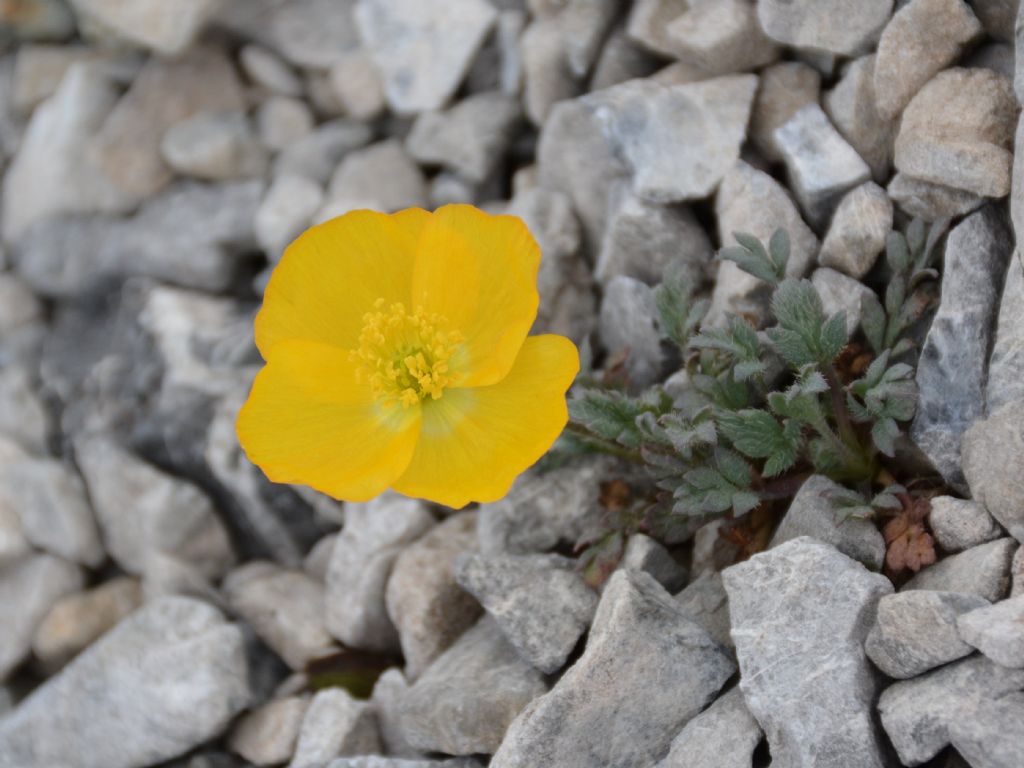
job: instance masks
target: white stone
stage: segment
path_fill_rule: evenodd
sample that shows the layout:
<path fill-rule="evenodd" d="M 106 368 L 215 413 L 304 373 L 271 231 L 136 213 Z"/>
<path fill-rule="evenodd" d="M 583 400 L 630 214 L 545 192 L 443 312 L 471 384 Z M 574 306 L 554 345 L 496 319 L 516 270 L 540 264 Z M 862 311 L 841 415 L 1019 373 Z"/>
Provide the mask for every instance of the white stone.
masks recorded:
<path fill-rule="evenodd" d="M 868 273 L 883 249 L 893 224 L 893 204 L 883 189 L 873 182 L 867 182 L 846 194 L 841 201 L 833 217 L 818 256 L 818 261 L 822 266 L 834 268 L 854 278 L 861 278 Z"/>
<path fill-rule="evenodd" d="M 766 34 L 778 42 L 799 48 L 808 48 L 848 56 L 860 54 L 874 43 L 889 17 L 894 0 L 864 0 L 853 5 L 843 0 L 757 0 L 759 19 Z"/>
<path fill-rule="evenodd" d="M 871 54 L 852 61 L 845 70 L 840 80 L 823 96 L 823 107 L 837 129 L 870 167 L 874 178 L 880 184 L 885 182 L 889 177 L 898 122 L 881 116 L 877 110 L 874 86 L 875 55 Z"/>
<path fill-rule="evenodd" d="M 274 699 L 247 713 L 238 721 L 231 731 L 228 743 L 231 750 L 253 764 L 261 766 L 287 763 L 292 759 L 302 722 L 309 705 L 309 698 L 304 696 L 289 696 L 278 699 Z"/>
<path fill-rule="evenodd" d="M 157 0 L 71 0 L 71 4 L 79 15 L 82 22 L 103 35 L 113 35 L 130 43 L 143 46 L 164 55 L 174 55 L 182 52 L 193 42 L 205 25 L 221 7 L 223 0 L 177 0 L 172 4 Z"/>
<path fill-rule="evenodd" d="M 239 53 L 239 61 L 245 73 L 251 81 L 275 93 L 286 96 L 296 97 L 301 96 L 303 88 L 301 80 L 291 67 L 272 51 L 258 44 L 246 44 Z"/>
<path fill-rule="evenodd" d="M 324 200 L 324 191 L 317 182 L 304 176 L 283 174 L 274 179 L 258 209 L 254 223 L 256 236 L 260 246 L 272 262 L 278 261 L 287 246 L 309 226 Z"/>
<path fill-rule="evenodd" d="M 292 759 L 289 768 L 318 768 L 333 758 L 351 755 L 372 754 L 380 751 L 380 740 L 372 708 L 368 703 L 355 700 L 343 688 L 328 688 L 318 692 L 313 698 L 305 712 Z"/>
<path fill-rule="evenodd" d="M 161 143 L 161 153 L 165 161 L 180 174 L 208 180 L 227 180 L 262 176 L 267 166 L 266 153 L 256 137 L 246 116 L 239 112 L 203 112 L 170 127 Z"/>
<path fill-rule="evenodd" d="M 310 134 L 314 126 L 314 117 L 306 103 L 300 99 L 281 96 L 275 96 L 262 103 L 256 115 L 257 126 L 260 137 L 266 147 L 274 151 L 281 150 Z"/>

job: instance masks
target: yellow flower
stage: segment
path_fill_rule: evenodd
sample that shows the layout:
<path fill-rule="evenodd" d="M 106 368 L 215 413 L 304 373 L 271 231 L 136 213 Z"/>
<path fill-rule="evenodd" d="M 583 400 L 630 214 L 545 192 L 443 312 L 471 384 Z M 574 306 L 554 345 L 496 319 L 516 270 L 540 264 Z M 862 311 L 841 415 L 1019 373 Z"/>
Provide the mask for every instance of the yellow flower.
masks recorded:
<path fill-rule="evenodd" d="M 543 455 L 567 423 L 565 394 L 578 370 L 578 353 L 570 340 L 555 335 L 527 336 L 538 309 L 536 278 L 541 252 L 525 226 L 517 217 L 488 215 L 468 205 L 451 205 L 431 213 L 414 208 L 390 215 L 358 210 L 308 230 L 289 247 L 271 278 L 256 323 L 256 342 L 265 362 L 238 417 L 237 434 L 249 458 L 275 482 L 307 485 L 340 499 L 364 501 L 391 487 L 403 494 L 429 499 L 453 507 L 502 498 L 517 475 Z"/>

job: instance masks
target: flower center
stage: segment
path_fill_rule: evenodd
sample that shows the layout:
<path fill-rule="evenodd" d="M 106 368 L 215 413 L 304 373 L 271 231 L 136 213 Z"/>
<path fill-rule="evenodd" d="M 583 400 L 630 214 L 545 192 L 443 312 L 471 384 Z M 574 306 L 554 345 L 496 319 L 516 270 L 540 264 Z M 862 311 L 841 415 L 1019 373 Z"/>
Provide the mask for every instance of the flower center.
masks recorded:
<path fill-rule="evenodd" d="M 402 303 L 387 305 L 383 298 L 374 303 L 374 310 L 364 314 L 358 349 L 351 352 L 351 359 L 359 364 L 359 375 L 369 382 L 379 400 L 389 405 L 401 403 L 404 408 L 416 404 L 428 397 L 438 399 L 454 378 L 449 369 L 449 361 L 463 337 L 458 332 L 444 330 L 447 324 L 446 318 L 417 309 L 410 313 Z"/>

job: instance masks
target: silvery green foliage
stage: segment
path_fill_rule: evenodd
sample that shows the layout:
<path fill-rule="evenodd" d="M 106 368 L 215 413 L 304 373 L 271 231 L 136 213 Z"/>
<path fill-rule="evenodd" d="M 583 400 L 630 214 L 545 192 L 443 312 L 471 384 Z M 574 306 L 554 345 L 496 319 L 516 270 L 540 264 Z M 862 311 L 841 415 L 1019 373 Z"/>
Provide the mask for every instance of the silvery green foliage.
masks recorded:
<path fill-rule="evenodd" d="M 665 338 L 680 348 L 686 371 L 671 397 L 657 385 L 637 395 L 591 382 L 577 388 L 569 403 L 572 429 L 560 447 L 567 452 L 603 451 L 641 462 L 653 476 L 658 490 L 655 500 L 647 498 L 615 511 L 615 535 L 599 531 L 589 540 L 621 543 L 630 532 L 644 528 L 669 542 L 683 540 L 711 516 L 743 516 L 763 501 L 788 496 L 809 471 L 825 475 L 849 488 L 849 497 L 839 501 L 855 516 L 871 516 L 900 508 L 901 487 L 895 486 L 872 498 L 863 496 L 886 458 L 893 456 L 902 424 L 913 417 L 917 401 L 913 366 L 903 361 L 914 348 L 907 334 L 935 300 L 933 254 L 945 223 L 928 230 L 916 221 L 905 234 L 891 233 L 887 243 L 888 284 L 883 301 L 873 294 L 865 303 L 864 340 L 876 357 L 858 378 L 836 362 L 851 342 L 844 312 L 827 316 L 820 296 L 810 281 L 785 278 L 790 239 L 779 229 L 766 246 L 752 236 L 735 232 L 737 245 L 723 249 L 718 255 L 772 286 L 771 324 L 760 332 L 743 317 L 730 317 L 723 327 L 700 327 L 706 307 L 678 272 L 669 274 L 655 294 Z"/>

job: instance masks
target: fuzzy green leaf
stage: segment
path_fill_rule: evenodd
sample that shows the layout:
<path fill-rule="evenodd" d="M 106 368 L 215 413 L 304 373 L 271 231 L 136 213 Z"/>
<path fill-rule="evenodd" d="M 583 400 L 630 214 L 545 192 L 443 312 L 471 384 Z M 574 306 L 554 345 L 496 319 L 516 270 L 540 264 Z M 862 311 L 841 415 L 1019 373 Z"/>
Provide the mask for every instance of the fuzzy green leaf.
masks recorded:
<path fill-rule="evenodd" d="M 657 414 L 667 412 L 671 407 L 671 399 L 659 390 L 651 390 L 640 398 L 634 398 L 617 391 L 590 389 L 584 389 L 568 400 L 569 415 L 573 422 L 584 427 L 598 437 L 613 441 L 624 446 L 634 448 L 641 444 L 642 436 L 636 421 L 642 414 L 650 412 Z"/>
<path fill-rule="evenodd" d="M 734 372 L 737 381 L 745 381 L 756 375 L 762 374 L 766 369 L 766 364 L 761 360 L 762 354 L 760 343 L 755 329 L 740 317 L 731 317 L 729 327 L 725 329 L 717 328 L 704 329 L 700 334 L 691 340 L 690 347 L 698 349 L 711 349 L 724 352 L 729 355 L 735 366 Z"/>
<path fill-rule="evenodd" d="M 682 348 L 686 346 L 694 331 L 707 311 L 708 301 L 695 301 L 693 297 L 693 287 L 681 267 L 677 264 L 668 270 L 663 281 L 655 290 L 655 301 L 660 317 L 662 330 L 668 338 Z"/>
<path fill-rule="evenodd" d="M 766 332 L 778 352 L 793 366 L 798 368 L 811 363 L 827 365 L 835 358 L 847 343 L 846 323 L 844 313 L 838 313 L 826 321 L 821 299 L 813 285 L 807 280 L 786 280 L 776 290 L 772 298 L 772 310 L 778 324 Z"/>
<path fill-rule="evenodd" d="M 785 229 L 780 228 L 775 230 L 770 239 L 769 244 L 769 253 L 776 270 L 776 274 L 781 278 L 785 276 L 786 269 L 790 255 L 790 239 L 788 233 Z"/>
<path fill-rule="evenodd" d="M 892 232 L 887 236 L 886 245 L 886 257 L 888 265 L 893 272 L 899 274 L 909 269 L 911 265 L 911 255 L 906 238 L 899 232 Z"/>
<path fill-rule="evenodd" d="M 733 261 L 744 271 L 772 285 L 777 285 L 785 276 L 786 259 L 788 261 L 788 236 L 783 234 L 786 242 L 772 236 L 775 243 L 772 247 L 772 256 L 767 252 L 761 242 L 755 237 L 746 233 L 736 232 L 732 234 L 739 245 L 722 248 L 718 255 L 720 259 Z"/>
<path fill-rule="evenodd" d="M 872 292 L 865 295 L 861 305 L 862 311 L 861 325 L 868 342 L 876 354 L 880 354 L 885 348 L 886 322 L 886 315 L 881 303 L 875 294 Z"/>

